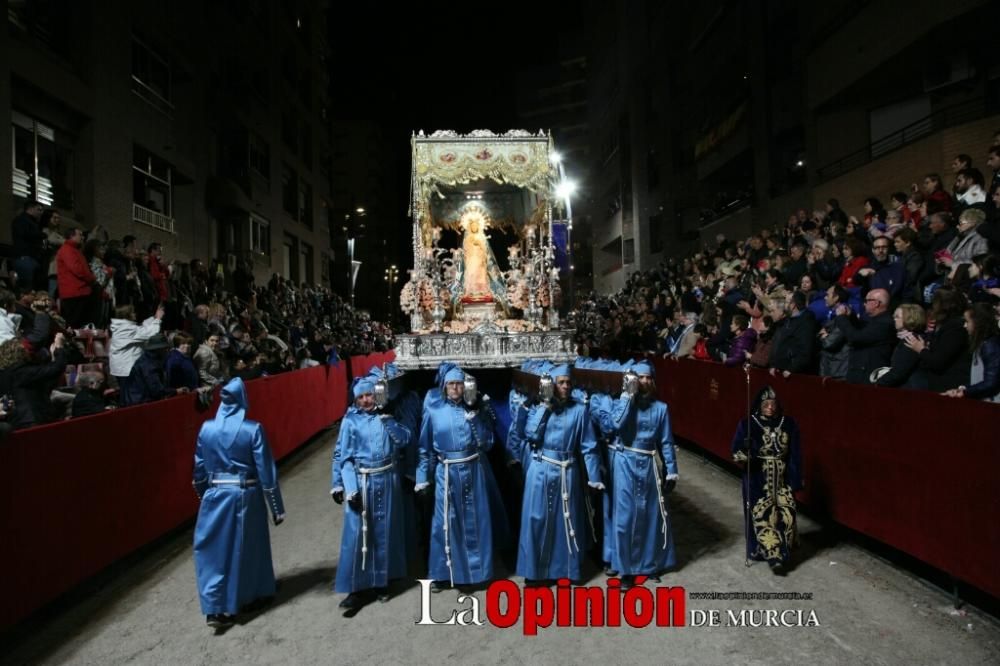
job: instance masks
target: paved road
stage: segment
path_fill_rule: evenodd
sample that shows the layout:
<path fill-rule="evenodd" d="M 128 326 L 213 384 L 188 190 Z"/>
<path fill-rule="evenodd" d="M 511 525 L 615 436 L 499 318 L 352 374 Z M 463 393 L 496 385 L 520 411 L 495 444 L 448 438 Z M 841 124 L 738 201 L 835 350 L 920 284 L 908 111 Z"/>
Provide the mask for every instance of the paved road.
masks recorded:
<path fill-rule="evenodd" d="M 313 443 L 280 471 L 289 519 L 271 534 L 280 588 L 274 605 L 217 637 L 206 627 L 197 602 L 189 529 L 129 566 L 109 584 L 32 631 L 0 658 L 4 663 L 149 664 L 204 664 L 423 663 L 456 658 L 468 663 L 781 663 L 1000 663 L 1000 623 L 971 609 L 956 613 L 945 594 L 853 544 L 833 543 L 815 522 L 801 520 L 803 561 L 784 578 L 775 578 L 764 565 L 744 568 L 738 480 L 689 452 L 680 452 L 681 482 L 670 500 L 681 567 L 662 584 L 684 586 L 689 593 L 718 591 L 811 592 L 812 601 L 713 601 L 688 599 L 687 611 L 719 609 L 724 624 L 727 610 L 798 609 L 815 612 L 821 626 L 794 628 L 542 628 L 537 636 L 524 637 L 521 623 L 511 628 L 414 625 L 420 613 L 420 592 L 415 583 L 386 603 L 367 606 L 354 618 L 344 618 L 335 606 L 341 597 L 331 593 L 342 519 L 328 495 L 330 434 Z M 455 591 L 433 596 L 433 616 L 440 621 L 458 606 Z M 605 580 L 595 572 L 595 584 Z"/>

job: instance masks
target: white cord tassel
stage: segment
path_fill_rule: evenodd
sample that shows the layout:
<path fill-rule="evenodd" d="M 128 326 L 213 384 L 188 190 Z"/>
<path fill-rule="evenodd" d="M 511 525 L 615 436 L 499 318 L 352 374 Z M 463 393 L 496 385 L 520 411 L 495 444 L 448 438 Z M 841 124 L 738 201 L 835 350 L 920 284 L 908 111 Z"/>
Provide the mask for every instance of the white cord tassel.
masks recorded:
<path fill-rule="evenodd" d="M 579 547 L 576 540 L 575 530 L 572 523 L 570 509 L 570 496 L 568 490 L 568 467 L 574 461 L 570 460 L 561 461 L 542 455 L 542 460 L 558 466 L 560 468 L 561 496 L 562 494 L 564 528 L 566 533 L 567 547 L 570 554 L 572 554 L 574 548 L 579 552 Z"/>
<path fill-rule="evenodd" d="M 451 554 L 449 533 L 450 515 L 450 470 L 446 460 L 444 466 L 444 499 L 443 503 L 444 521 L 444 544 L 445 548 L 446 562 L 449 572 L 449 582 L 454 587 L 454 581 Z"/>
<path fill-rule="evenodd" d="M 459 459 L 452 459 L 438 458 L 444 467 L 444 482 L 443 486 L 444 496 L 443 504 L 444 522 L 444 541 L 446 560 L 446 564 L 449 570 L 449 582 L 453 587 L 454 581 L 450 543 L 450 466 L 454 464 L 460 464 L 474 461 L 479 458 L 479 454 L 477 453 L 470 456 Z"/>

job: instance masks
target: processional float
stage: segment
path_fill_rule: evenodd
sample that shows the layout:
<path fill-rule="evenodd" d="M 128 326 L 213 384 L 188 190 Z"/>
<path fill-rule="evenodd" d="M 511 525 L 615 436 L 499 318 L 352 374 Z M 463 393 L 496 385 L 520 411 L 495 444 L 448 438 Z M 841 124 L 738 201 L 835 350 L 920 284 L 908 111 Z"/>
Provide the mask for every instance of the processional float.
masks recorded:
<path fill-rule="evenodd" d="M 410 318 L 410 333 L 396 337 L 396 364 L 405 369 L 431 368 L 448 359 L 464 367 L 514 367 L 533 357 L 566 362 L 575 357 L 571 330 L 560 328 L 559 308 L 561 295 L 553 234 L 553 212 L 561 209 L 562 201 L 554 194 L 558 176 L 551 135 L 515 130 L 499 135 L 482 129 L 464 136 L 448 130 L 412 136 L 411 215 L 412 219 L 413 268 L 401 294 L 401 306 Z M 493 253 L 490 230 L 510 239 L 502 265 Z"/>

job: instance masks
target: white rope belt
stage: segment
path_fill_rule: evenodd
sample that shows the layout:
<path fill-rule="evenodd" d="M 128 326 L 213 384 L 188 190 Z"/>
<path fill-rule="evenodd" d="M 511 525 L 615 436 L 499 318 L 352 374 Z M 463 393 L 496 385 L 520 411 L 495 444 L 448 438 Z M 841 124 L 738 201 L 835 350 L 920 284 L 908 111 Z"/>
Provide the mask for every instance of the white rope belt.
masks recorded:
<path fill-rule="evenodd" d="M 659 508 L 662 522 L 661 530 L 663 537 L 663 548 L 667 549 L 668 533 L 668 513 L 666 507 L 663 485 L 663 464 L 662 460 L 655 450 L 649 450 L 619 445 L 619 448 L 635 453 L 649 456 L 653 458 L 656 471 L 656 484 Z"/>
<path fill-rule="evenodd" d="M 572 555 L 574 546 L 579 553 L 579 548 L 576 539 L 575 531 L 572 524 L 570 510 L 567 471 L 573 460 L 557 460 L 541 454 L 540 459 L 551 464 L 557 465 L 560 469 L 561 492 L 562 496 L 564 525 L 566 534 L 567 546 L 569 554 Z"/>
<path fill-rule="evenodd" d="M 479 453 L 475 453 L 467 457 L 455 459 L 449 459 L 438 456 L 439 461 L 445 465 L 444 476 L 444 498 L 443 502 L 444 522 L 444 542 L 446 559 L 446 563 L 449 570 L 449 581 L 452 586 L 454 585 L 449 533 L 450 513 L 450 472 L 448 468 L 450 465 L 466 463 L 474 461 L 479 458 Z"/>
<path fill-rule="evenodd" d="M 376 468 L 367 468 L 359 467 L 358 470 L 361 476 L 361 492 L 362 506 L 361 517 L 362 539 L 362 572 L 366 567 L 366 555 L 368 551 L 367 542 L 368 525 L 367 520 L 367 479 L 369 475 L 381 473 L 389 470 L 393 468 L 395 463 L 391 462 L 387 464 Z"/>

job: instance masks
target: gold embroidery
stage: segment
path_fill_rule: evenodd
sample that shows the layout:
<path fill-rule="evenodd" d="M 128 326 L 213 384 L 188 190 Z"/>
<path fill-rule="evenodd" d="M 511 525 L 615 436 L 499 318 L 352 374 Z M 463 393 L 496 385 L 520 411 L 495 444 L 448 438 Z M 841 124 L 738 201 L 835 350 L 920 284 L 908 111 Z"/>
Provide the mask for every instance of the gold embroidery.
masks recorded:
<path fill-rule="evenodd" d="M 757 538 L 759 555 L 768 560 L 783 560 L 782 550 L 788 551 L 794 546 L 797 539 L 796 522 L 796 505 L 791 488 L 785 483 L 786 460 L 789 449 L 789 435 L 782 429 L 783 419 L 777 427 L 765 426 L 755 419 L 756 424 L 761 427 L 761 445 L 756 457 L 761 460 L 763 480 L 762 494 L 755 502 L 751 512 L 754 530 Z"/>

